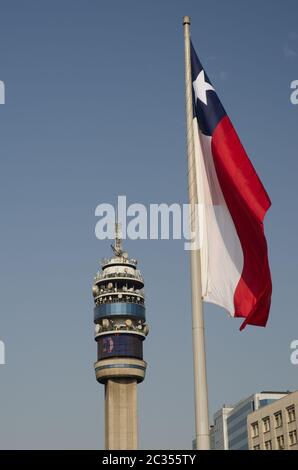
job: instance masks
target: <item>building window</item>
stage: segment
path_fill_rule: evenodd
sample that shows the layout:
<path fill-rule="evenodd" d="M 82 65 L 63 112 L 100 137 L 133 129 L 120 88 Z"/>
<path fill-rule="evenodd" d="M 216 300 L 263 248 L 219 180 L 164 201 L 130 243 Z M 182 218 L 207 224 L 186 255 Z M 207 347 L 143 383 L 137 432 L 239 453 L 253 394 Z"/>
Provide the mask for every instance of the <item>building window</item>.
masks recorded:
<path fill-rule="evenodd" d="M 254 424 L 253 422 L 251 426 L 252 432 L 252 437 L 254 438 L 259 436 L 259 429 L 258 422 L 254 422 Z"/>
<path fill-rule="evenodd" d="M 291 446 L 297 444 L 297 432 L 296 430 L 289 432 L 289 438 L 290 444 Z"/>
<path fill-rule="evenodd" d="M 253 450 L 260 450 L 260 445 L 255 445 L 253 448 Z"/>
<path fill-rule="evenodd" d="M 269 417 L 265 417 L 263 420 L 263 432 L 265 433 L 269 431 L 270 431 L 270 419 Z"/>
<path fill-rule="evenodd" d="M 282 412 L 280 411 L 276 413 L 275 414 L 275 427 L 277 428 L 282 426 Z"/>
<path fill-rule="evenodd" d="M 295 421 L 295 409 L 294 405 L 291 406 L 287 408 L 288 417 L 288 421 L 289 423 Z"/>
<path fill-rule="evenodd" d="M 264 444 L 265 444 L 265 450 L 272 450 L 272 444 L 271 440 L 266 440 Z"/>
<path fill-rule="evenodd" d="M 278 436 L 277 439 L 277 446 L 278 450 L 284 450 L 284 436 L 282 435 L 280 436 Z"/>

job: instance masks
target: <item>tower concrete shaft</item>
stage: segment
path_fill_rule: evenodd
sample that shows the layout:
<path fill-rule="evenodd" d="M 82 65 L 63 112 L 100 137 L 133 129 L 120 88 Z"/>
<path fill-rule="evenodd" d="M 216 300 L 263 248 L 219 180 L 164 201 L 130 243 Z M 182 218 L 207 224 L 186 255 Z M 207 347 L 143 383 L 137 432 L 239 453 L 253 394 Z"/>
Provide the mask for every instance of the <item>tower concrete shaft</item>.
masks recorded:
<path fill-rule="evenodd" d="M 111 450 L 120 449 L 137 449 L 138 445 L 138 433 L 137 410 L 137 380 L 132 378 L 117 378 L 107 380 L 105 387 L 105 436 L 106 448 Z"/>
<path fill-rule="evenodd" d="M 127 253 L 123 251 L 118 229 L 116 231 L 116 242 L 113 248 L 114 256 L 102 261 L 102 270 L 94 277 L 93 292 L 95 304 L 94 312 L 95 332 L 95 339 L 97 343 L 97 360 L 94 366 L 97 381 L 105 385 L 105 449 L 110 450 L 126 450 L 137 449 L 138 443 L 137 396 L 137 385 L 144 380 L 147 363 L 143 359 L 143 342 L 149 330 L 145 317 L 145 304 L 144 281 L 137 267 L 137 261 L 128 257 Z"/>

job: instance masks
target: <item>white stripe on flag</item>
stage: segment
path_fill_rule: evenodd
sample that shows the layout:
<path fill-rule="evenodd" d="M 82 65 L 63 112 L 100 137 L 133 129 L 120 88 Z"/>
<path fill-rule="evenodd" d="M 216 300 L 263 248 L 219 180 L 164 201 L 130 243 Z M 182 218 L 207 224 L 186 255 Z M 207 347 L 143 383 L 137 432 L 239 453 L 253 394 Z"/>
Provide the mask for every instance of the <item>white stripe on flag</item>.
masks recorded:
<path fill-rule="evenodd" d="M 211 137 L 203 135 L 198 129 L 197 119 L 195 117 L 193 122 L 198 198 L 198 202 L 200 206 L 199 216 L 200 232 L 202 234 L 201 247 L 202 293 L 204 300 L 224 307 L 234 317 L 234 294 L 242 273 L 244 260 L 241 244 L 222 192 L 216 173 L 211 148 Z"/>

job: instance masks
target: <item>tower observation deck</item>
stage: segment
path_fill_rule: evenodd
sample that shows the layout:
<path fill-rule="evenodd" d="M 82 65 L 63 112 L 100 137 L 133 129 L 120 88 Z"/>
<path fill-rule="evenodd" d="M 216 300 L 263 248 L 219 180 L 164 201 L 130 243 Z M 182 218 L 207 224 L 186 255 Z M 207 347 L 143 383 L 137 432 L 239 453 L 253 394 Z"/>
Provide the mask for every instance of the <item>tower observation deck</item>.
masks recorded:
<path fill-rule="evenodd" d="M 129 257 L 122 247 L 119 224 L 116 224 L 116 232 L 115 243 L 112 247 L 113 254 L 111 258 L 102 260 L 100 272 L 95 276 L 92 289 L 95 305 L 94 309 L 95 339 L 97 343 L 97 361 L 94 366 L 97 381 L 105 385 L 105 448 L 109 450 L 116 449 L 137 449 L 138 444 L 137 417 L 137 384 L 144 380 L 146 368 L 146 363 L 143 359 L 143 342 L 149 331 L 145 316 L 145 305 L 144 282 L 140 272 L 137 268 L 137 261 Z"/>

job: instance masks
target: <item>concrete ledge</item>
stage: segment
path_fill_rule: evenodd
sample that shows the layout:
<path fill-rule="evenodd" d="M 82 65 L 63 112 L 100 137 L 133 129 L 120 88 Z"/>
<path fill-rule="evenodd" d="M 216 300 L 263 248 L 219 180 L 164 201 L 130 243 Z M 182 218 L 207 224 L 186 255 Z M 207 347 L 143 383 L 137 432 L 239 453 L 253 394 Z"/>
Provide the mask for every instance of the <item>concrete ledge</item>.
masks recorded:
<path fill-rule="evenodd" d="M 113 358 L 97 361 L 94 365 L 97 382 L 104 383 L 109 379 L 118 378 L 129 378 L 136 379 L 138 383 L 143 381 L 145 377 L 145 373 L 147 365 L 145 361 L 137 359 L 129 358 Z"/>

